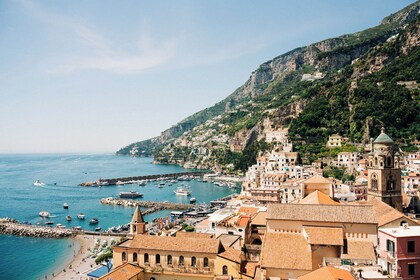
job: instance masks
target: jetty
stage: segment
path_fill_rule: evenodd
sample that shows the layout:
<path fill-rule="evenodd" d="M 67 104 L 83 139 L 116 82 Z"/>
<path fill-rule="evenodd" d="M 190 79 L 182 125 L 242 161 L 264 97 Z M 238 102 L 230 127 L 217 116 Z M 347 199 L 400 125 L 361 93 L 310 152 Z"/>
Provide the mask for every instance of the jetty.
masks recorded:
<path fill-rule="evenodd" d="M 203 170 L 197 170 L 199 171 L 181 172 L 177 173 L 161 174 L 146 175 L 140 176 L 127 177 L 117 178 L 103 179 L 101 178 L 94 182 L 88 182 L 80 183 L 79 186 L 92 187 L 107 185 L 128 184 L 135 183 L 147 180 L 153 180 L 162 179 L 160 180 L 176 179 L 188 177 L 197 177 L 195 176 L 203 177 L 204 175 L 213 171 Z"/>
<path fill-rule="evenodd" d="M 147 201 L 140 201 L 124 199 L 109 197 L 111 198 L 104 198 L 99 201 L 103 204 L 114 205 L 129 207 L 135 207 L 137 206 L 147 208 L 146 210 L 142 211 L 142 214 L 145 215 L 153 213 L 159 211 L 168 209 L 173 210 L 185 210 L 189 209 L 193 207 L 191 204 L 187 204 L 167 202 Z"/>
<path fill-rule="evenodd" d="M 24 224 L 18 222 L 17 220 L 9 218 L 0 218 L 0 234 L 14 235 L 19 236 L 37 237 L 50 238 L 61 238 L 68 237 L 73 235 L 73 231 L 69 229 L 64 229 L 53 227 L 40 226 Z"/>

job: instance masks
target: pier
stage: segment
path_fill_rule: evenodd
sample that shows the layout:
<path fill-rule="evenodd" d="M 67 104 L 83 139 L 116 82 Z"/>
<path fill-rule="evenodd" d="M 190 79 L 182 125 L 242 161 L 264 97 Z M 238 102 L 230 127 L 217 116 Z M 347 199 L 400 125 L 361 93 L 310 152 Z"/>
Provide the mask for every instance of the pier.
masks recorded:
<path fill-rule="evenodd" d="M 93 182 L 85 182 L 78 185 L 81 186 L 90 187 L 106 185 L 127 184 L 148 180 L 165 179 L 163 180 L 172 179 L 176 179 L 187 176 L 190 177 L 200 176 L 201 178 L 205 174 L 213 172 L 211 171 L 201 170 L 199 171 L 181 172 L 177 173 L 161 174 L 148 175 L 129 177 L 118 178 L 102 179 L 102 178 L 97 181 Z"/>
<path fill-rule="evenodd" d="M 137 206 L 147 208 L 146 210 L 142 211 L 142 214 L 145 215 L 156 212 L 162 210 L 168 209 L 173 210 L 186 210 L 194 207 L 194 205 L 168 202 L 146 201 L 141 201 L 124 199 L 116 198 L 104 198 L 99 201 L 103 204 L 114 205 L 118 205 L 128 207 L 135 207 Z"/>
<path fill-rule="evenodd" d="M 39 226 L 33 225 L 21 224 L 16 220 L 9 218 L 2 218 L 0 221 L 0 234 L 14 235 L 19 236 L 39 237 L 48 238 L 59 238 L 68 237 L 73 235 L 73 231 L 69 229 L 62 229 L 54 227 Z"/>

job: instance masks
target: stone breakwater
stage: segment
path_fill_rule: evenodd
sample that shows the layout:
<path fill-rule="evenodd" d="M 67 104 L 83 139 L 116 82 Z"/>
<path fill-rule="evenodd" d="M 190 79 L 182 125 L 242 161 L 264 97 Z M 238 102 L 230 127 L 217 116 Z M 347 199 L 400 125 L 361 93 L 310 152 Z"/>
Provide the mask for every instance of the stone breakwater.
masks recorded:
<path fill-rule="evenodd" d="M 140 201 L 123 199 L 115 198 L 104 198 L 100 201 L 102 204 L 117 205 L 128 207 L 135 207 L 137 206 L 147 208 L 144 212 L 143 210 L 141 214 L 145 215 L 162 210 L 168 209 L 175 210 L 187 210 L 193 206 L 189 204 L 184 204 L 167 202 L 145 201 Z"/>
<path fill-rule="evenodd" d="M 16 220 L 9 218 L 0 218 L 0 234 L 3 234 L 19 236 L 39 237 L 46 238 L 61 238 L 70 236 L 74 233 L 70 230 L 43 226 L 39 226 L 23 224 L 20 223 Z"/>

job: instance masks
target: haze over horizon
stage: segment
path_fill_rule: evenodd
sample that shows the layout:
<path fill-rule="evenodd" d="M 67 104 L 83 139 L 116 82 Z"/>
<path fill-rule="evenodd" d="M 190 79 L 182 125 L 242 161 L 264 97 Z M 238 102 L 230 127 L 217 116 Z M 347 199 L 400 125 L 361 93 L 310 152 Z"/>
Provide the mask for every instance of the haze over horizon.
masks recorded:
<path fill-rule="evenodd" d="M 192 1 L 155 1 L 149 2 L 127 1 L 117 6 L 111 1 L 6 1 L 0 2 L 0 49 L 3 58 L 0 67 L 0 153 L 103 152 L 114 152 L 125 145 L 159 135 L 164 130 L 192 114 L 210 106 L 223 99 L 244 83 L 260 64 L 290 50 L 329 38 L 359 31 L 377 25 L 385 17 L 414 2 L 409 0 L 335 1 L 318 1 L 315 7 L 313 1 Z"/>

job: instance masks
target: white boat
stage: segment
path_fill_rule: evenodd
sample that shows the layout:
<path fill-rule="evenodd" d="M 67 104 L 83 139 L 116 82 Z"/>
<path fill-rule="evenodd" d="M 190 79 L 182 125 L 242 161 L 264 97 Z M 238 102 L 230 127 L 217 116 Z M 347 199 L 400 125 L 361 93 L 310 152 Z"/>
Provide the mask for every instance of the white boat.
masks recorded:
<path fill-rule="evenodd" d="M 64 209 L 68 209 L 69 207 L 68 203 L 64 203 L 63 206 Z"/>
<path fill-rule="evenodd" d="M 71 221 L 72 219 L 73 218 L 69 215 L 67 215 L 66 218 L 67 221 Z"/>
<path fill-rule="evenodd" d="M 190 203 L 195 203 L 196 202 L 196 198 L 195 197 L 191 197 L 193 198 L 190 198 Z"/>
<path fill-rule="evenodd" d="M 34 182 L 34 186 L 44 186 L 45 184 L 39 180 L 37 180 Z"/>
<path fill-rule="evenodd" d="M 41 211 L 39 214 L 40 217 L 45 218 L 49 218 L 50 217 L 50 213 L 46 211 Z"/>
<path fill-rule="evenodd" d="M 120 192 L 119 196 L 121 197 L 119 198 L 139 198 L 143 197 L 143 194 L 135 191 L 130 191 L 128 192 Z"/>
<path fill-rule="evenodd" d="M 174 189 L 174 193 L 177 195 L 189 196 L 190 195 L 192 191 L 187 187 L 178 187 L 175 191 Z"/>
<path fill-rule="evenodd" d="M 84 220 L 85 219 L 85 215 L 83 213 L 79 213 L 77 216 L 78 219 Z"/>

